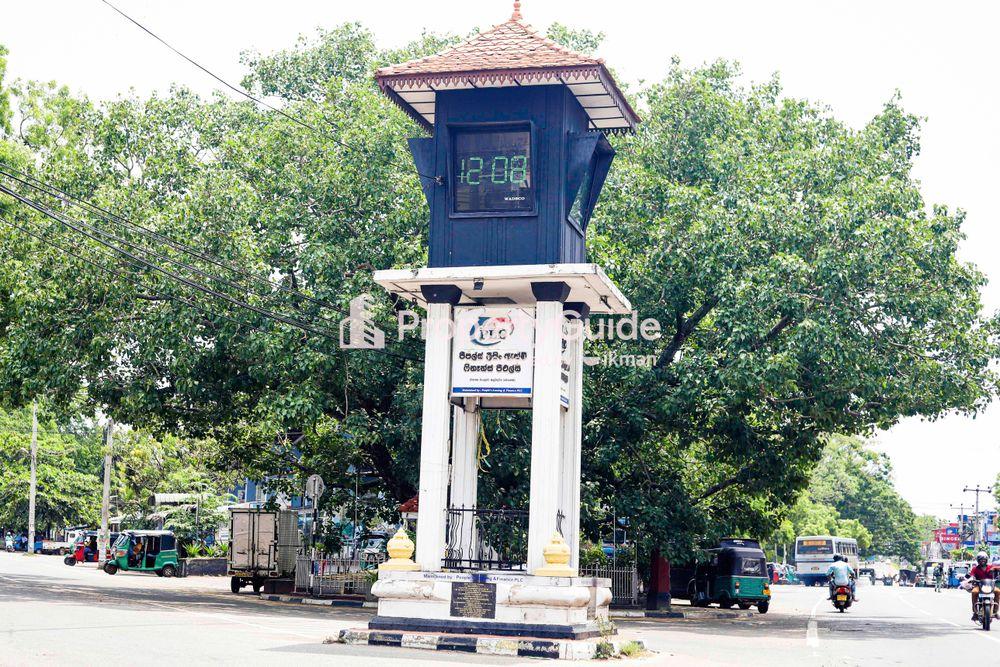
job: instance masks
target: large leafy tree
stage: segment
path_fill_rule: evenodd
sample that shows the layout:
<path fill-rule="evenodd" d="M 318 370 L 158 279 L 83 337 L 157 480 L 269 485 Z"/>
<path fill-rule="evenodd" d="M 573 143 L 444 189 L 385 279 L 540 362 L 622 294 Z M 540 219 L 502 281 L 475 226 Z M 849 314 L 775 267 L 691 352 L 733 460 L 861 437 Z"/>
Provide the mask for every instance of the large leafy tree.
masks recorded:
<path fill-rule="evenodd" d="M 100 484 L 95 463 L 99 459 L 101 446 L 99 434 L 80 424 L 61 425 L 43 412 L 39 421 L 37 466 L 36 525 L 39 530 L 75 525 L 92 525 L 98 516 L 100 497 Z M 30 469 L 31 411 L 27 408 L 15 411 L 0 411 L 0 483 L 0 529 L 22 531 L 28 528 Z"/>
<path fill-rule="evenodd" d="M 909 171 L 919 147 L 918 122 L 894 99 L 864 128 L 852 129 L 815 104 L 783 97 L 776 80 L 744 89 L 733 64 L 718 63 L 695 69 L 676 67 L 637 99 L 645 120 L 637 136 L 615 139 L 619 155 L 589 234 L 591 257 L 607 269 L 641 314 L 663 323 L 664 337 L 654 341 L 592 341 L 587 350 L 596 356 L 651 355 L 650 366 L 597 365 L 586 372 L 584 494 L 588 533 L 596 533 L 605 516 L 629 516 L 647 555 L 686 557 L 697 544 L 729 532 L 767 536 L 807 484 L 827 433 L 864 434 L 909 415 L 979 410 L 993 393 L 994 324 L 980 316 L 981 273 L 956 259 L 963 217 L 944 208 L 928 210 Z M 31 163 L 45 180 L 270 281 L 264 286 L 158 242 L 158 252 L 234 281 L 229 283 L 175 265 L 175 270 L 256 305 L 334 329 L 350 298 L 368 290 L 379 296 L 373 312 L 388 331 L 400 306 L 371 284 L 371 269 L 423 264 L 427 212 L 404 142 L 418 130 L 375 90 L 370 74 L 378 64 L 436 50 L 446 41 L 427 35 L 398 52 L 379 51 L 363 28 L 345 25 L 273 56 L 247 55 L 247 86 L 285 100 L 284 114 L 221 98 L 203 100 L 182 89 L 148 99 L 129 98 L 98 106 L 53 87 L 23 84 L 15 89 L 20 135 L 0 146 L 0 161 L 24 168 Z M 92 244 L 0 196 L 0 214 L 125 272 L 135 281 L 114 277 L 2 224 L 0 395 L 18 404 L 41 392 L 65 402 L 81 385 L 117 418 L 158 429 L 214 436 L 223 446 L 216 465 L 285 478 L 321 471 L 340 502 L 366 470 L 371 504 L 389 506 L 415 493 L 420 401 L 419 342 L 392 343 L 388 353 L 340 351 L 331 336 L 296 330 L 227 303 L 210 300 L 149 269 L 110 259 Z M 527 423 L 524 415 L 499 414 L 485 420 L 491 450 L 480 503 L 524 506 L 527 474 Z M 588 49 L 600 42 L 596 36 L 555 27 L 552 35 Z M 100 221 L 122 237 L 149 246 L 137 233 Z"/>

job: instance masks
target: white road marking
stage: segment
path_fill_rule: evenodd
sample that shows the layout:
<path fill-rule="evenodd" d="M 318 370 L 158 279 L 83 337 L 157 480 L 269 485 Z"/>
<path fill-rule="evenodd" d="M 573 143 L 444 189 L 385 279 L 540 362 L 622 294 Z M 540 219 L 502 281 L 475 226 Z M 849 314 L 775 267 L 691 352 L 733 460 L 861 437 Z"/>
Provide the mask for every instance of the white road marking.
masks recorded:
<path fill-rule="evenodd" d="M 900 592 L 896 592 L 896 598 L 908 606 L 921 612 L 931 617 L 932 614 L 918 607 L 909 601 L 903 598 Z M 979 630 L 980 631 L 974 631 L 974 634 L 990 641 L 1000 643 L 1000 638 L 993 636 L 987 632 Z M 963 627 L 962 625 L 947 619 L 937 618 L 938 621 L 957 627 Z"/>
<path fill-rule="evenodd" d="M 806 639 L 807 646 L 814 648 L 818 648 L 819 644 L 818 633 L 818 623 L 816 620 L 816 613 L 819 605 L 824 601 L 822 600 L 818 600 L 811 609 L 810 618 L 807 624 Z"/>

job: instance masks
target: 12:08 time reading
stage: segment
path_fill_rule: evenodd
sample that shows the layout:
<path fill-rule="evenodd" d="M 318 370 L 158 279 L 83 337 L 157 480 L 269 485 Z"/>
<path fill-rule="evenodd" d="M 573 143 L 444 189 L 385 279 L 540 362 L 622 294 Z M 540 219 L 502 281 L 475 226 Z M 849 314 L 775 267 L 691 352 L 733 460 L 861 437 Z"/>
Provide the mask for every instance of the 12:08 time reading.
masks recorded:
<path fill-rule="evenodd" d="M 455 133 L 453 148 L 454 200 L 454 213 L 461 215 L 481 216 L 493 214 L 531 214 L 535 206 L 531 153 L 531 136 L 528 130 L 513 129 L 490 131 L 459 131 Z"/>
<path fill-rule="evenodd" d="M 508 183 L 525 188 L 528 181 L 528 157 L 524 155 L 513 155 L 509 157 L 503 156 L 495 156 L 491 159 L 478 156 L 471 156 L 461 159 L 458 177 L 459 183 L 473 186 L 482 184 L 484 179 L 493 184 L 504 184 Z M 488 172 L 486 168 L 488 164 Z"/>

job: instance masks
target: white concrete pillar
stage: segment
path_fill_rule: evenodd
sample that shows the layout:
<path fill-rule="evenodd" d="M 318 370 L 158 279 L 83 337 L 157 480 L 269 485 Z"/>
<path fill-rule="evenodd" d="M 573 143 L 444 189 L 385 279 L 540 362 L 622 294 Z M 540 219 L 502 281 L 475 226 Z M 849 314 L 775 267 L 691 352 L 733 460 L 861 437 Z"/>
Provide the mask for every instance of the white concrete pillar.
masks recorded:
<path fill-rule="evenodd" d="M 481 413 L 471 398 L 461 405 L 453 407 L 451 474 L 451 490 L 450 507 L 457 509 L 475 509 L 477 505 L 478 473 L 478 445 L 480 437 Z M 454 546 L 460 550 L 460 557 L 464 559 L 475 558 L 474 548 L 477 543 L 475 519 L 472 512 L 463 512 L 451 519 L 457 523 L 450 529 L 456 533 L 452 538 L 457 540 Z"/>
<path fill-rule="evenodd" d="M 529 574 L 545 565 L 543 550 L 550 541 L 556 529 L 556 515 L 559 508 L 559 478 L 560 474 L 561 420 L 560 384 L 563 307 L 561 300 L 539 300 L 536 305 L 535 326 L 534 376 L 532 398 L 532 427 L 527 567 Z"/>
<path fill-rule="evenodd" d="M 560 508 L 565 516 L 562 525 L 564 538 L 571 551 L 570 568 L 579 568 L 580 500 L 582 426 L 582 373 L 583 339 L 582 320 L 574 319 L 567 323 L 568 333 L 563 361 L 568 367 L 563 370 L 569 375 L 569 407 L 563 411 L 560 494 Z"/>
<path fill-rule="evenodd" d="M 420 459 L 419 498 L 415 560 L 423 570 L 439 571 L 445 551 L 445 527 L 448 480 L 448 453 L 451 406 L 449 400 L 451 351 L 452 307 L 451 303 L 427 303 L 427 330 L 425 350 L 422 425 Z"/>

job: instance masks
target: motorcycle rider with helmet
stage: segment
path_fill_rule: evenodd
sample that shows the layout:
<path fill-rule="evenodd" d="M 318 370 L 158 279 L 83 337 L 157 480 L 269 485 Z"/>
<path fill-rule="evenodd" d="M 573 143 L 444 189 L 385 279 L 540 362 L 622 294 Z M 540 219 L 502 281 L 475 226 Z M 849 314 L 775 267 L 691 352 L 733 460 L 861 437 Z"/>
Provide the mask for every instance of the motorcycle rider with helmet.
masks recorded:
<path fill-rule="evenodd" d="M 993 579 L 999 568 L 997 566 L 989 564 L 986 552 L 980 551 L 976 557 L 977 565 L 970 570 L 965 579 L 966 582 L 973 581 L 971 589 L 972 611 L 973 609 L 972 621 L 979 621 L 978 609 L 979 581 L 986 579 Z M 1000 590 L 994 588 L 993 618 L 998 618 L 998 610 L 1000 610 Z"/>
<path fill-rule="evenodd" d="M 849 586 L 851 591 L 853 601 L 857 603 L 856 590 L 856 577 L 853 569 L 848 565 L 846 557 L 836 553 L 833 558 L 833 563 L 827 571 L 827 575 L 829 579 L 829 599 L 833 599 L 836 586 Z"/>

